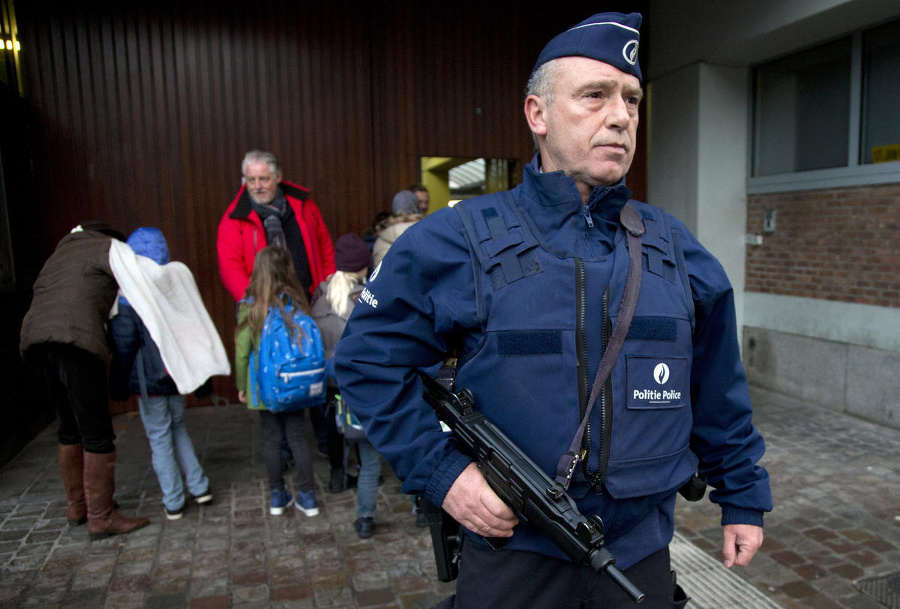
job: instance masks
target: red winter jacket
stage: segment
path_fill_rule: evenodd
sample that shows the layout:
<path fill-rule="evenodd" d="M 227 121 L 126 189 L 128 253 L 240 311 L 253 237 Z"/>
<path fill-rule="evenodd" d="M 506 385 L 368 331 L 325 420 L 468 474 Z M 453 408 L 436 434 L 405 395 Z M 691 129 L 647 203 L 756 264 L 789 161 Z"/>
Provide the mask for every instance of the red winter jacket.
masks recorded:
<path fill-rule="evenodd" d="M 237 302 L 242 299 L 249 283 L 256 253 L 267 245 L 266 233 L 260 218 L 252 208 L 249 196 L 245 194 L 245 185 L 240 190 L 223 215 L 218 226 L 217 249 L 220 276 L 225 287 Z M 279 183 L 297 219 L 303 238 L 312 278 L 311 291 L 335 271 L 334 250 L 330 234 L 315 202 L 308 198 L 309 190 L 301 186 L 283 181 Z"/>

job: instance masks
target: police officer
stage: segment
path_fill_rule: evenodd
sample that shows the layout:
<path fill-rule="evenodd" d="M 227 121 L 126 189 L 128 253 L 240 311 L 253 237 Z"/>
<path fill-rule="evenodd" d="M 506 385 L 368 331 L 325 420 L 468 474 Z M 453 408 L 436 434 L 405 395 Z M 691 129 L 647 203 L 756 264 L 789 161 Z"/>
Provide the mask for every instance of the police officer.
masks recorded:
<path fill-rule="evenodd" d="M 732 289 L 721 265 L 676 218 L 655 207 L 632 199 L 624 181 L 635 152 L 642 79 L 637 57 L 641 15 L 602 12 L 553 38 L 541 52 L 531 77 L 523 110 L 540 152 L 526 168 L 522 184 L 511 191 L 474 198 L 419 221 L 397 240 L 362 294 L 336 352 L 335 365 L 342 396 L 366 427 L 367 435 L 402 480 L 404 492 L 423 494 L 469 529 L 463 545 L 455 604 L 459 607 L 629 607 L 633 602 L 605 576 L 572 562 L 532 525 L 521 523 L 489 487 L 471 457 L 462 453 L 423 399 L 417 370 L 434 371 L 449 351 L 457 355 L 456 387 L 472 390 L 477 407 L 551 476 L 558 476 L 561 462 L 575 465 L 565 482 L 583 515 L 599 515 L 605 524 L 606 546 L 633 583 L 647 594 L 643 607 L 679 607 L 686 602 L 671 573 L 668 546 L 673 536 L 676 493 L 699 470 L 715 489 L 709 497 L 722 508 L 724 565 L 747 565 L 762 543 L 763 513 L 772 509 L 768 475 L 758 464 L 765 444 L 753 424 L 746 378 L 740 361 Z M 628 237 L 621 219 L 638 217 L 641 228 Z M 604 353 L 612 350 L 610 373 L 596 375 Z M 502 551 L 490 550 L 484 537 L 506 538 Z M 579 458 L 565 460 L 572 445 Z"/>

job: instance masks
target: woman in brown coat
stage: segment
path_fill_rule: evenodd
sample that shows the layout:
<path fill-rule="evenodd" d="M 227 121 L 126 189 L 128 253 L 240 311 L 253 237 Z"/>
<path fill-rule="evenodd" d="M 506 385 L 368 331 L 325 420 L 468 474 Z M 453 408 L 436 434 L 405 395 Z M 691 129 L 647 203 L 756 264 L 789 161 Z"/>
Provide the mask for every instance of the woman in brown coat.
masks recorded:
<path fill-rule="evenodd" d="M 124 236 L 102 222 L 84 222 L 61 240 L 35 280 L 33 301 L 22 323 L 20 350 L 24 358 L 41 372 L 51 403 L 56 410 L 58 421 L 59 465 L 68 500 L 67 517 L 70 525 L 77 526 L 87 521 L 91 540 L 127 532 L 149 524 L 146 518 L 129 519 L 118 513 L 113 499 L 115 456 L 114 434 L 109 408 L 106 372 L 110 357 L 106 333 L 106 322 L 119 289 L 109 263 L 111 237 L 124 241 Z"/>

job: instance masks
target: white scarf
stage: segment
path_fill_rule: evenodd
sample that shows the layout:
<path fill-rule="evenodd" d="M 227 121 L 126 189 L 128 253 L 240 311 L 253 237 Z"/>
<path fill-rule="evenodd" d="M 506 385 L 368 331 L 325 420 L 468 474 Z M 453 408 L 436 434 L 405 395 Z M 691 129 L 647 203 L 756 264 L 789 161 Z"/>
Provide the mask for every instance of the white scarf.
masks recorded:
<path fill-rule="evenodd" d="M 181 394 L 189 394 L 202 385 L 211 375 L 230 375 L 230 363 L 219 335 L 203 303 L 192 274 L 186 265 L 176 261 L 161 266 L 149 258 L 138 255 L 126 244 L 113 238 L 109 253 L 109 262 L 121 292 L 144 323 L 157 346 L 165 366 Z"/>

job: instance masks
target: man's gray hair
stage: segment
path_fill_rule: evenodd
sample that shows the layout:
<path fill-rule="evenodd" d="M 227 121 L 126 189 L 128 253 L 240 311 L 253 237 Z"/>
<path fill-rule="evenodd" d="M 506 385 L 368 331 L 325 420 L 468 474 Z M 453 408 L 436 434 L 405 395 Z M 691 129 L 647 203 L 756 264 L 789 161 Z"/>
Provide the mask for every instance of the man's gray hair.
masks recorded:
<path fill-rule="evenodd" d="M 552 104 L 554 100 L 554 90 L 556 78 L 558 72 L 556 60 L 551 60 L 541 65 L 537 70 L 532 73 L 526 87 L 526 97 L 532 95 L 540 98 L 548 106 Z M 532 137 L 536 150 L 540 150 L 538 140 L 536 135 L 532 132 Z"/>
<path fill-rule="evenodd" d="M 548 105 L 552 104 L 553 100 L 553 92 L 557 70 L 555 61 L 551 60 L 543 64 L 536 70 L 532 74 L 526 86 L 526 96 L 533 95 L 539 97 Z"/>
<path fill-rule="evenodd" d="M 249 164 L 263 162 L 268 165 L 272 174 L 275 175 L 279 174 L 281 171 L 277 158 L 273 153 L 260 150 L 252 150 L 247 152 L 242 162 L 241 167 L 242 176 L 246 176 L 246 169 Z"/>

